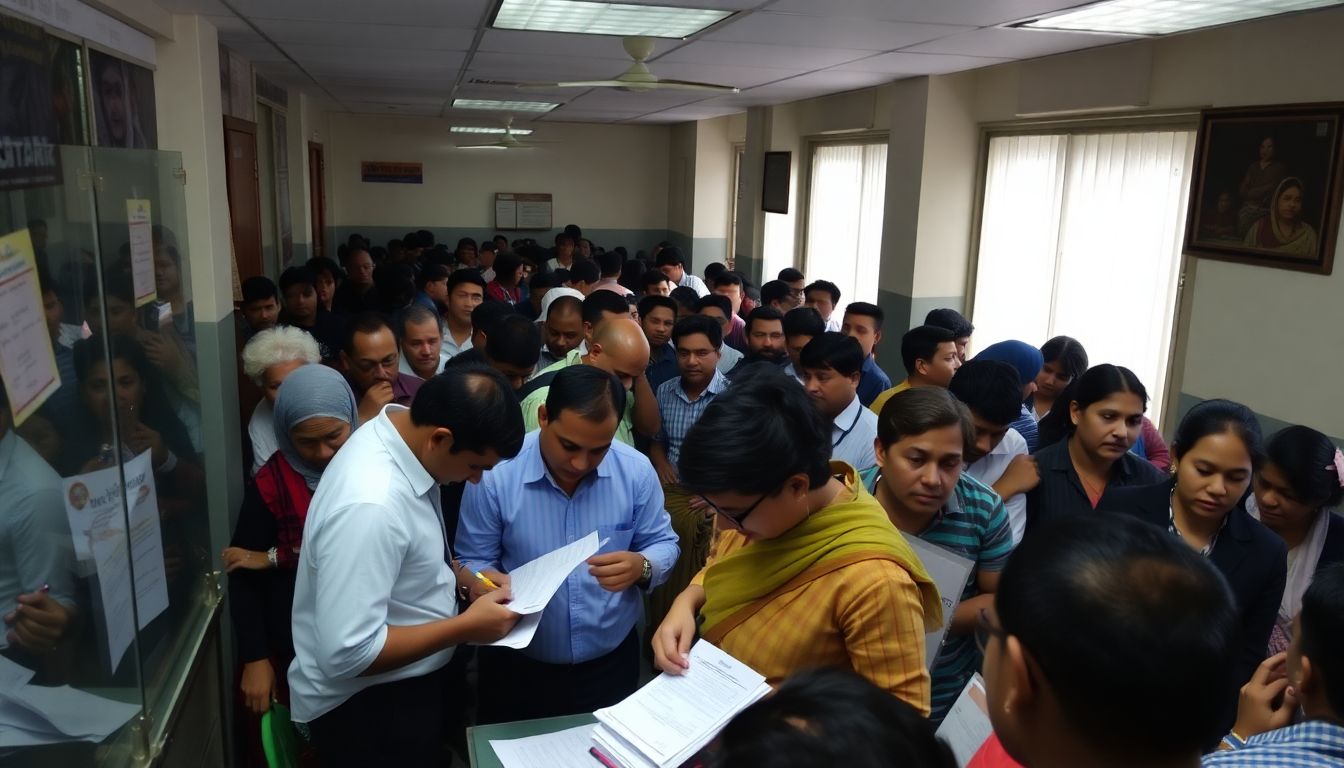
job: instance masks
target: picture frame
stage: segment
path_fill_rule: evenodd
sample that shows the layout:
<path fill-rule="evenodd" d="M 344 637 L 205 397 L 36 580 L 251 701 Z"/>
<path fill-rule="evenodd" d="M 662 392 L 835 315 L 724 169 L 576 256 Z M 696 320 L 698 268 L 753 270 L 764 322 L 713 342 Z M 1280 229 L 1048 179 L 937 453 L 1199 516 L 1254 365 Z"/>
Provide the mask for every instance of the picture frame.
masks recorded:
<path fill-rule="evenodd" d="M 1331 274 L 1340 218 L 1344 168 L 1341 140 L 1344 136 L 1344 103 L 1318 103 L 1203 110 L 1201 114 L 1185 237 L 1185 251 L 1204 258 L 1325 275 Z"/>
<path fill-rule="evenodd" d="M 786 214 L 789 210 L 791 185 L 790 181 L 792 152 L 787 151 L 764 152 L 762 197 L 761 207 L 764 212 Z"/>

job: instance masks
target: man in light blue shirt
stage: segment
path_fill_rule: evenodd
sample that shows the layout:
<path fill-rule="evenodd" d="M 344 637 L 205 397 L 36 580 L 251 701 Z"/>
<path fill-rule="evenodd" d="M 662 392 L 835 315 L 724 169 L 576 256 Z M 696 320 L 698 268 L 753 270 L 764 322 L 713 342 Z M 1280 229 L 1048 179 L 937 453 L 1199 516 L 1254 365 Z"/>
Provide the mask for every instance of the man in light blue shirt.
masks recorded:
<path fill-rule="evenodd" d="M 502 464 L 479 485 L 465 489 L 455 551 L 465 567 L 480 572 L 502 587 L 508 587 L 507 572 L 596 531 L 603 544 L 598 553 L 572 572 L 545 608 L 534 639 L 525 650 L 483 647 L 479 655 L 479 723 L 528 719 L 587 712 L 619 702 L 637 688 L 640 654 L 634 629 L 646 591 L 664 582 L 679 553 L 656 473 L 646 457 L 615 439 L 620 414 L 624 411 L 625 389 L 612 374 L 591 366 L 577 364 L 556 373 L 539 413 L 540 429 L 527 434 L 518 457 Z M 473 597 L 483 594 L 484 586 L 472 584 Z"/>

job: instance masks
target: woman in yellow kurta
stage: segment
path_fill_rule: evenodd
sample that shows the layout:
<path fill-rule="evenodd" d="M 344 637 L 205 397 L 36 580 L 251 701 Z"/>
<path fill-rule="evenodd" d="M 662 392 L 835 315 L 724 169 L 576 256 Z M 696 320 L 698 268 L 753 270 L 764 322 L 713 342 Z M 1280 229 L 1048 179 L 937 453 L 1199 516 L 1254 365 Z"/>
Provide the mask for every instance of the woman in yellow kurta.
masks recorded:
<path fill-rule="evenodd" d="M 917 557 L 848 464 L 830 462 L 831 425 L 824 422 L 801 388 L 776 368 L 768 367 L 735 377 L 733 385 L 709 407 L 684 441 L 679 468 L 684 485 L 702 497 L 717 516 L 718 534 L 707 565 L 675 602 L 653 638 L 656 665 L 673 675 L 683 671 L 698 628 L 702 636 L 777 684 L 796 671 L 829 665 L 850 668 L 927 714 L 930 694 L 923 635 L 941 623 L 941 606 L 936 589 Z"/>

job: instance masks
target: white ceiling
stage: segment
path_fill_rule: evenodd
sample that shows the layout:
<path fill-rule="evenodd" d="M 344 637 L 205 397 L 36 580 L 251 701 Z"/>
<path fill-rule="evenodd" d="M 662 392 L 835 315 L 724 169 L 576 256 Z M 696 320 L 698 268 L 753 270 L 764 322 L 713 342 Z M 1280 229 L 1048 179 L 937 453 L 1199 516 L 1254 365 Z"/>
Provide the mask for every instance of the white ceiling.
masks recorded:
<path fill-rule="evenodd" d="M 537 119 L 545 121 L 662 123 L 701 119 L 928 74 L 942 74 L 1129 40 L 1119 36 L 1006 28 L 999 26 L 1078 5 L 1084 0 L 621 0 L 628 3 L 673 5 L 741 11 L 735 16 L 687 40 L 658 40 L 650 64 L 659 77 L 733 85 L 743 90 L 734 96 L 690 91 L 627 92 L 604 89 L 572 89 L 519 92 L 505 82 L 614 78 L 630 65 L 619 38 L 559 33 L 496 30 L 486 26 L 498 0 L 157 0 L 172 12 L 206 14 L 218 28 L 220 41 L 253 61 L 258 71 L 279 82 L 317 94 L 333 109 L 354 112 L 438 116 L 486 122 L 492 115 L 449 107 L 454 97 L 561 101 L 563 106 Z"/>

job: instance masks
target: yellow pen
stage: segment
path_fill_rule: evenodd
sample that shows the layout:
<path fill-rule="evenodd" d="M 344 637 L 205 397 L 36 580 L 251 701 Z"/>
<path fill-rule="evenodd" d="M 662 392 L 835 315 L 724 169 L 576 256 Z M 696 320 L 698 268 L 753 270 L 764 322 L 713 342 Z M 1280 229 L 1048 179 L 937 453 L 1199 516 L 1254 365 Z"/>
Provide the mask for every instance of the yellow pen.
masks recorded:
<path fill-rule="evenodd" d="M 477 570 L 474 574 L 475 578 L 491 589 L 499 589 L 499 586 L 490 579 Z"/>

